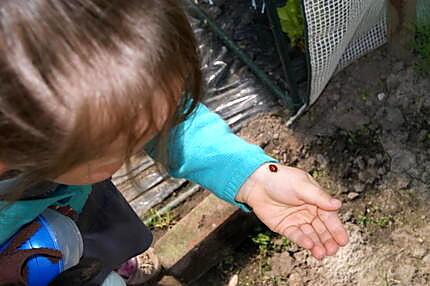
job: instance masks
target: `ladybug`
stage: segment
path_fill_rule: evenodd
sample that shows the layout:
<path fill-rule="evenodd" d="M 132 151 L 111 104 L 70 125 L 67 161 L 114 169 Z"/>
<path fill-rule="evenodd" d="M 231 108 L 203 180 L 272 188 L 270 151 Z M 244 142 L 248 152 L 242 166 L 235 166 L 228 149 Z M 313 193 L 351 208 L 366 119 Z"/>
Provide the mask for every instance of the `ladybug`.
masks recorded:
<path fill-rule="evenodd" d="M 269 167 L 270 172 L 275 173 L 279 172 L 278 171 L 278 166 L 274 164 L 270 164 Z"/>

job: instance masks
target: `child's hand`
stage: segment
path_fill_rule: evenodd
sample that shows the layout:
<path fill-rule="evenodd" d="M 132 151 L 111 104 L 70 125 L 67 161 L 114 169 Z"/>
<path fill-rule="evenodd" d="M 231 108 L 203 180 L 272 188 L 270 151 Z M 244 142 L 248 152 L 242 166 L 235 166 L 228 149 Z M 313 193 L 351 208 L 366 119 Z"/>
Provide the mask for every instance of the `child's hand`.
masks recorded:
<path fill-rule="evenodd" d="M 341 206 L 341 202 L 332 198 L 324 192 L 315 180 L 307 173 L 299 169 L 273 164 L 265 164 L 256 171 L 245 183 L 240 190 L 236 198 L 237 201 L 245 203 L 251 207 L 259 219 L 273 231 L 285 236 L 300 246 L 310 250 L 313 256 L 318 259 L 322 259 L 326 256 L 334 255 L 341 246 L 345 246 L 348 241 L 348 235 L 339 218 L 337 212 Z"/>

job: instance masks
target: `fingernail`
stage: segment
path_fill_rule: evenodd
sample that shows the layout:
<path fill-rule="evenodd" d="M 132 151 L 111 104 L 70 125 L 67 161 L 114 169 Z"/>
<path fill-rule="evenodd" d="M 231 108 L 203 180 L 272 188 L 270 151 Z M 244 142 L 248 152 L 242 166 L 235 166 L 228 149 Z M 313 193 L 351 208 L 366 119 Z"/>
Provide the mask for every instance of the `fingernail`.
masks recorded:
<path fill-rule="evenodd" d="M 333 206 L 340 208 L 342 206 L 342 202 L 339 200 L 335 199 L 331 199 L 331 201 L 330 201 Z"/>

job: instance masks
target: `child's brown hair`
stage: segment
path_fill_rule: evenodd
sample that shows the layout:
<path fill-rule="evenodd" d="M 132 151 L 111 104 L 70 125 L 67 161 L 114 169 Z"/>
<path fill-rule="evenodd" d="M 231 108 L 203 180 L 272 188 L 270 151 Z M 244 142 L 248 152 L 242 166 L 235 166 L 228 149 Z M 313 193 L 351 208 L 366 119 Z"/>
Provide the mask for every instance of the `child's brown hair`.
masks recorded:
<path fill-rule="evenodd" d="M 126 139 L 128 151 L 133 150 L 145 134 L 155 127 L 160 134 L 182 119 L 193 110 L 199 99 L 201 91 L 201 75 L 197 49 L 193 34 L 179 1 L 172 0 L 5 0 L 0 3 L 0 162 L 31 176 L 31 180 L 53 178 L 76 165 L 93 159 L 100 155 L 109 144 L 120 136 Z"/>

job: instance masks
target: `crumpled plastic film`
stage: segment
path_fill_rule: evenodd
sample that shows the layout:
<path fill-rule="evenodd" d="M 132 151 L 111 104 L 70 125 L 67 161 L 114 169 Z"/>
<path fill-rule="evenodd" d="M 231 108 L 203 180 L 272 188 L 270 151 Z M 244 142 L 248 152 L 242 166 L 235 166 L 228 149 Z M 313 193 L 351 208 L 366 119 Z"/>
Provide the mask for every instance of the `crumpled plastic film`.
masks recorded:
<path fill-rule="evenodd" d="M 235 130 L 239 129 L 245 120 L 261 112 L 267 112 L 279 109 L 277 101 L 258 81 L 250 70 L 226 48 L 214 34 L 210 32 L 206 26 L 197 19 L 190 15 L 190 19 L 197 38 L 199 42 L 199 46 L 202 57 L 202 68 L 206 82 L 206 86 L 203 101 L 209 108 L 217 113 L 226 120 L 231 127 Z"/>

